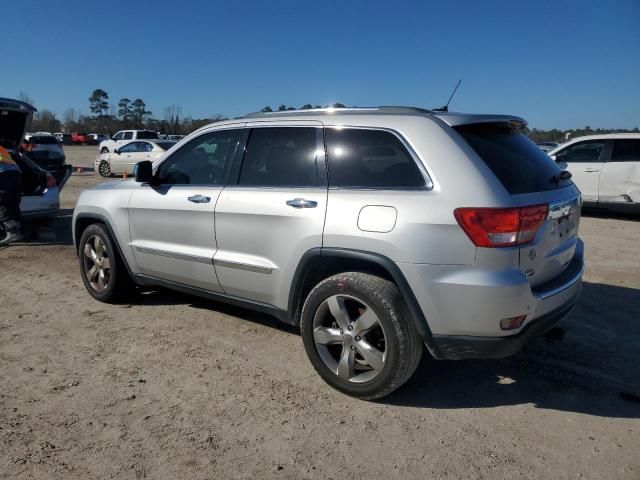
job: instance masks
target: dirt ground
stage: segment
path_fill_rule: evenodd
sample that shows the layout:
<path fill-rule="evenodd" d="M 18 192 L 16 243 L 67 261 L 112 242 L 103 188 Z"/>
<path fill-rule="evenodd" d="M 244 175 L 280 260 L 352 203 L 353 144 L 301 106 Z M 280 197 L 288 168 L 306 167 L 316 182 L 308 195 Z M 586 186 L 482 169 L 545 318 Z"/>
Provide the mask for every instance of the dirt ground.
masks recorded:
<path fill-rule="evenodd" d="M 100 181 L 94 174 L 74 175 L 63 192 L 63 209 L 50 226 L 34 226 L 30 239 L 0 250 L 0 477 L 47 479 L 163 478 L 180 479 L 253 478 L 337 478 L 640 479 L 640 219 L 587 213 L 580 224 L 587 255 L 584 290 L 578 306 L 563 325 L 567 334 L 561 342 L 539 339 L 513 358 L 497 361 L 436 362 L 425 357 L 414 378 L 399 391 L 377 402 L 361 402 L 330 389 L 315 373 L 306 358 L 298 332 L 264 315 L 166 291 L 146 291 L 125 305 L 105 305 L 91 299 L 82 285 L 71 240 L 70 217 L 79 191 Z M 71 163 L 91 165 L 95 147 L 82 151 L 69 148 Z"/>

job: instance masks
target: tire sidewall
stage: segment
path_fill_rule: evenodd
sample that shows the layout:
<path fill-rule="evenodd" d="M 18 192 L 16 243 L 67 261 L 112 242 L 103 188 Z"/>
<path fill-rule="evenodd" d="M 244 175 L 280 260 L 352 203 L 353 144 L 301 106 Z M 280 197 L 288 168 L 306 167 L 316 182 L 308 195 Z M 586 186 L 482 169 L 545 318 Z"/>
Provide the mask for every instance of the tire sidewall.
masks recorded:
<path fill-rule="evenodd" d="M 386 302 L 379 296 L 375 294 L 359 281 L 348 275 L 343 276 L 338 275 L 323 281 L 312 290 L 304 304 L 300 324 L 303 341 L 306 352 L 312 364 L 318 373 L 327 383 L 348 394 L 364 398 L 377 398 L 379 392 L 384 390 L 397 379 L 400 360 L 400 348 L 399 335 L 404 335 L 392 318 L 394 306 Z M 356 383 L 343 380 L 335 374 L 325 365 L 318 352 L 313 337 L 313 322 L 316 311 L 323 301 L 329 297 L 337 294 L 348 295 L 360 300 L 374 310 L 384 329 L 386 341 L 386 361 L 382 372 L 372 380 L 362 383 Z"/>
<path fill-rule="evenodd" d="M 86 288 L 93 298 L 104 302 L 108 301 L 114 297 L 117 282 L 119 281 L 119 277 L 123 272 L 119 271 L 120 264 L 119 264 L 113 244 L 109 235 L 105 228 L 97 224 L 93 224 L 85 229 L 80 240 L 78 253 L 81 277 Z M 104 291 L 98 292 L 92 287 L 86 275 L 84 268 L 84 248 L 88 238 L 95 235 L 100 236 L 105 245 L 110 262 L 110 275 L 107 287 Z"/>
<path fill-rule="evenodd" d="M 107 178 L 111 176 L 112 172 L 111 171 L 110 163 L 105 160 L 102 160 L 99 165 L 98 169 L 98 173 L 103 177 Z M 103 165 L 106 165 L 108 169 L 108 173 L 103 173 Z"/>

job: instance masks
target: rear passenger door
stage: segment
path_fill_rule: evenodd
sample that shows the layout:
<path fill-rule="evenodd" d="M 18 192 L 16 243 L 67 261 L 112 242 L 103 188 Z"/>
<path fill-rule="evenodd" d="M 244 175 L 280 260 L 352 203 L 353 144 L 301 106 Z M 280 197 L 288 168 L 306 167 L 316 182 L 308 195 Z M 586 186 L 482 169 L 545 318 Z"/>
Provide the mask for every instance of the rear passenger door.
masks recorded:
<path fill-rule="evenodd" d="M 220 196 L 215 212 L 216 234 L 218 249 L 214 258 L 216 273 L 223 291 L 227 294 L 286 309 L 293 274 L 303 254 L 314 247 L 321 247 L 327 197 L 326 172 L 321 122 L 300 121 L 295 123 L 257 122 L 247 125 L 244 155 L 239 156 L 229 183 Z"/>
<path fill-rule="evenodd" d="M 572 181 L 581 191 L 583 200 L 589 202 L 598 202 L 598 192 L 599 180 L 603 164 L 605 140 L 588 140 L 569 145 L 565 149 L 561 150 L 555 155 L 555 159 L 561 168 L 568 170 L 572 175 Z"/>
<path fill-rule="evenodd" d="M 600 202 L 607 203 L 640 203 L 640 139 L 615 139 L 613 143 L 611 155 L 603 165 L 602 172 L 600 176 L 599 195 Z"/>

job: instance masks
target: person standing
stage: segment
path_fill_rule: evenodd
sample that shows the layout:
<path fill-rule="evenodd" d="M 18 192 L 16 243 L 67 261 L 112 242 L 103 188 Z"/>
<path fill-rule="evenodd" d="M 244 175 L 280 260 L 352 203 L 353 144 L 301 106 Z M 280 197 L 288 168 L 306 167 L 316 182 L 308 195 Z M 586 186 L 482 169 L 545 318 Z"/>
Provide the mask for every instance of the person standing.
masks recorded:
<path fill-rule="evenodd" d="M 9 151 L 0 144 L 0 245 L 21 239 L 21 234 L 20 230 L 21 226 L 20 204 L 21 198 L 21 173 L 20 169 L 13 159 Z"/>

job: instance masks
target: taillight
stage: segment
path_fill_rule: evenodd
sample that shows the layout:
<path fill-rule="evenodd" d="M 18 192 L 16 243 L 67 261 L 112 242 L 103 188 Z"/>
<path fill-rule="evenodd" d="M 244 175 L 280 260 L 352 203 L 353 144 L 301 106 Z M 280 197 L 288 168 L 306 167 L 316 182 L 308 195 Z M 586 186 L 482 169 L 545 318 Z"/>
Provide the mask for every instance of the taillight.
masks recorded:
<path fill-rule="evenodd" d="M 47 182 L 46 184 L 47 188 L 51 188 L 56 187 L 57 184 L 55 178 L 49 174 L 47 174 L 46 181 Z"/>
<path fill-rule="evenodd" d="M 537 231 L 547 218 L 548 210 L 548 205 L 536 205 L 527 207 L 505 208 L 458 208 L 454 212 L 457 221 L 473 243 L 479 247 L 495 247 L 514 246 L 530 242 L 535 236 Z"/>

